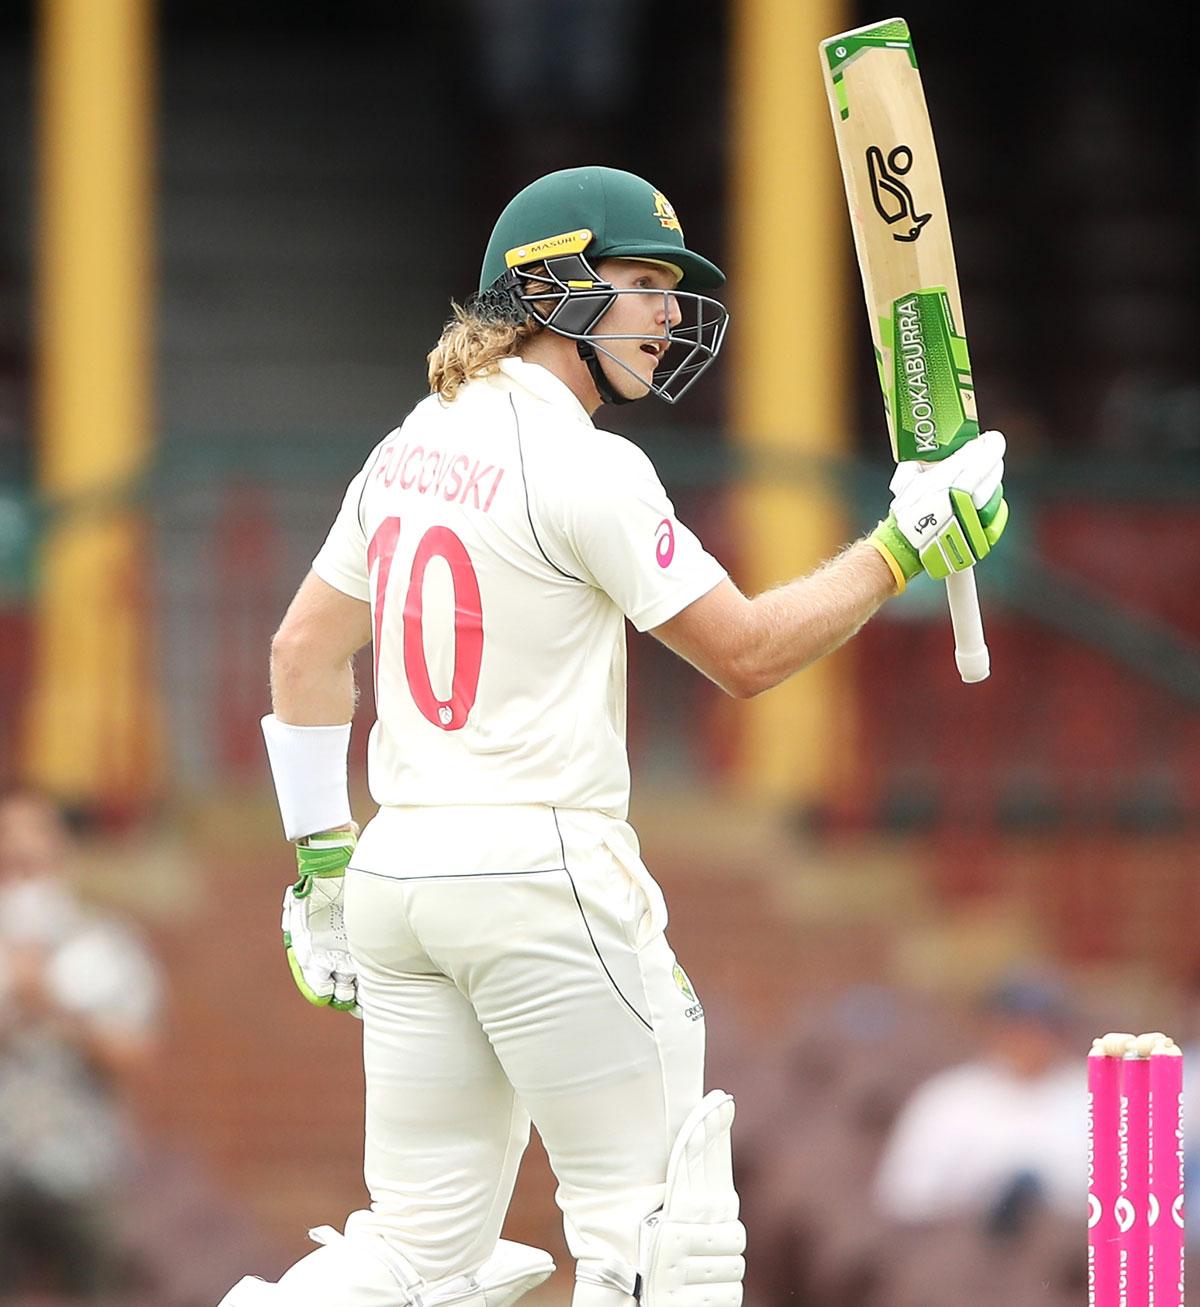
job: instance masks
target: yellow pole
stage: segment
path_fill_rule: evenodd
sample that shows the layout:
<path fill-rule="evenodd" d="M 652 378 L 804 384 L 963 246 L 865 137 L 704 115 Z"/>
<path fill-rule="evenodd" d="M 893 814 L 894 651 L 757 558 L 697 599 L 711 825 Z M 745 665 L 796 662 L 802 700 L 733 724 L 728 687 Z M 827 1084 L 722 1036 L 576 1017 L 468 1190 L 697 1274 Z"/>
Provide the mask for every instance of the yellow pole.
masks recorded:
<path fill-rule="evenodd" d="M 149 671 L 147 592 L 150 577 L 141 514 L 121 500 L 136 489 L 151 454 L 152 145 L 151 131 L 152 0 L 43 0 L 40 7 L 38 125 L 39 189 L 36 287 L 38 487 L 50 513 L 40 552 L 34 666 L 25 757 L 26 776 L 66 801 L 89 807 L 139 804 L 157 787 L 157 699 Z"/>
<path fill-rule="evenodd" d="M 735 7 L 733 176 L 734 236 L 731 283 L 735 317 L 730 342 L 733 351 L 733 428 L 752 464 L 835 460 L 847 450 L 851 391 L 847 355 L 846 212 L 818 57 L 818 41 L 845 28 L 845 0 L 739 0 Z M 737 779 L 748 791 L 769 799 L 805 806 L 821 804 L 852 760 L 855 746 L 850 651 L 846 648 L 746 706 Z M 745 584 L 754 592 L 810 570 L 844 544 L 846 527 L 839 497 L 818 478 L 768 471 L 753 478 L 739 500 L 739 537 Z"/>

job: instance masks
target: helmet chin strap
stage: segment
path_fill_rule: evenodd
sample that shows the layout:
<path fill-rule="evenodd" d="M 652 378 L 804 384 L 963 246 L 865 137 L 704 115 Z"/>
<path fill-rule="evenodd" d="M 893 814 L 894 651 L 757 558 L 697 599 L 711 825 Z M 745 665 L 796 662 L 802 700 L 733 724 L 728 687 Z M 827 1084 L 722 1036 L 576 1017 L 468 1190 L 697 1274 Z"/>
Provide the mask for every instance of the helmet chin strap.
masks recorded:
<path fill-rule="evenodd" d="M 578 355 L 586 365 L 602 401 L 610 404 L 619 405 L 634 402 L 633 398 L 624 396 L 617 392 L 604 372 L 596 351 L 590 342 L 585 340 L 576 340 Z"/>

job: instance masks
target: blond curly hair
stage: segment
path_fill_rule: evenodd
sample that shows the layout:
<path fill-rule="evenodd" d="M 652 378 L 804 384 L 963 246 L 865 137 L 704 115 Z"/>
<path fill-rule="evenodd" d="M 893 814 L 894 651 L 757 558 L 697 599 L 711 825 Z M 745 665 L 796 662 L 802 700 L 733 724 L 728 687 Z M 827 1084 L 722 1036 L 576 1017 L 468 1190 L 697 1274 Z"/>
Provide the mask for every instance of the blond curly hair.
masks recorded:
<path fill-rule="evenodd" d="M 427 356 L 429 389 L 445 402 L 452 402 L 463 384 L 470 379 L 494 374 L 501 360 L 516 355 L 523 344 L 543 329 L 531 317 L 520 323 L 500 320 L 493 314 L 485 314 L 470 304 L 464 306 L 452 300 L 452 315 L 445 325 L 437 343 Z"/>

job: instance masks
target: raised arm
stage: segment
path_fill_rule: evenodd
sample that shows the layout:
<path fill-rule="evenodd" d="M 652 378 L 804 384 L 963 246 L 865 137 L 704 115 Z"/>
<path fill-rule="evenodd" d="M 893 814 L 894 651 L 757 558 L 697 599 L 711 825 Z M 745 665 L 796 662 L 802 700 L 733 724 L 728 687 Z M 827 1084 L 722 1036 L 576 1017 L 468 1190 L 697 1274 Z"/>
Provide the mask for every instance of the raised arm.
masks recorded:
<path fill-rule="evenodd" d="M 813 573 L 748 599 L 731 580 L 726 580 L 651 633 L 735 698 L 748 699 L 776 685 L 848 640 L 896 590 L 896 580 L 877 549 L 860 540 Z"/>
<path fill-rule="evenodd" d="M 1003 532 L 1009 515 L 1002 489 L 1004 438 L 995 431 L 985 433 L 938 464 L 902 463 L 892 478 L 892 510 L 869 536 L 854 543 L 811 574 L 749 599 L 728 579 L 651 632 L 734 697 L 749 698 L 776 685 L 852 637 L 886 600 L 922 571 L 940 579 L 973 566 L 988 554 Z"/>

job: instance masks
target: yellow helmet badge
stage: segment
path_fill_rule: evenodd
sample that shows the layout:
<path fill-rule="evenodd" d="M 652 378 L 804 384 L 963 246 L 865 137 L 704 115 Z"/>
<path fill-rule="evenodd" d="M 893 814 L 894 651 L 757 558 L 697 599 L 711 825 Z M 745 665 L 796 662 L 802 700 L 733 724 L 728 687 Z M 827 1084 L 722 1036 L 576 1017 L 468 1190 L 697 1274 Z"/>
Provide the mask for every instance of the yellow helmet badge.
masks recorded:
<path fill-rule="evenodd" d="M 678 231 L 682 237 L 682 228 L 673 207 L 662 192 L 655 190 L 654 195 L 655 208 L 654 212 L 663 228 Z"/>

